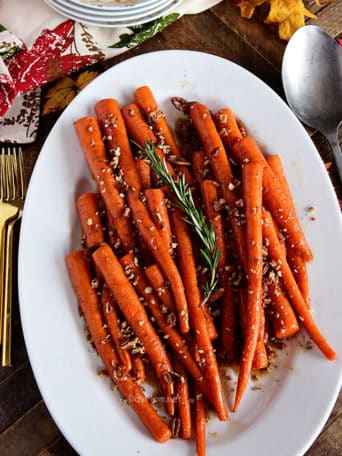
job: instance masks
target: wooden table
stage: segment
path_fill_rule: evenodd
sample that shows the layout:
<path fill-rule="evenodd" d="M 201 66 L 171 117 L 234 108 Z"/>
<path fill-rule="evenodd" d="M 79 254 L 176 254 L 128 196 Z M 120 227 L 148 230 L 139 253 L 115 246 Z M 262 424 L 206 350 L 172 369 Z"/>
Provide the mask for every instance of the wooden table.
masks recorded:
<path fill-rule="evenodd" d="M 158 35 L 134 49 L 96 67 L 102 71 L 132 56 L 155 50 L 168 49 L 188 49 L 208 52 L 232 60 L 249 70 L 268 84 L 279 94 L 283 96 L 280 74 L 281 59 L 286 45 L 276 37 L 275 30 L 261 22 L 266 11 L 260 11 L 255 19 L 248 20 L 240 18 L 238 9 L 229 1 L 223 1 L 215 7 L 201 14 L 181 18 Z M 76 454 L 61 434 L 49 414 L 35 382 L 25 347 L 19 317 L 17 294 L 15 292 L 14 301 L 13 345 L 13 368 L 0 368 L 0 456 L 27 456 L 38 455 L 70 456 Z M 342 454 L 342 394 L 340 394 L 335 406 L 321 434 L 306 455 L 311 456 L 336 456 Z M 342 1 L 338 0 L 325 7 L 318 7 L 314 0 L 307 0 L 306 4 L 318 17 L 317 21 L 309 21 L 323 27 L 331 36 L 338 37 L 342 32 Z M 35 143 L 24 148 L 26 172 L 28 179 L 45 138 L 56 121 L 58 114 L 42 118 L 38 138 Z M 333 160 L 326 140 L 317 132 L 310 132 L 313 140 L 325 162 Z M 333 182 L 337 185 L 333 165 L 331 171 Z M 341 198 L 341 190 L 337 188 L 338 194 Z M 306 411 L 302 411 L 304 420 Z"/>

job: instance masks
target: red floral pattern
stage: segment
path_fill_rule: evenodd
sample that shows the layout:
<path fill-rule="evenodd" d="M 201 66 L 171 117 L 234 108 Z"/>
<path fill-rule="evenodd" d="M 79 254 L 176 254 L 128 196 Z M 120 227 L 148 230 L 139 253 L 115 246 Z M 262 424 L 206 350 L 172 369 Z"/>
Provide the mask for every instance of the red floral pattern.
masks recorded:
<path fill-rule="evenodd" d="M 34 43 L 30 50 L 24 49 L 7 59 L 6 63 L 9 73 L 9 75 L 6 80 L 0 80 L 0 116 L 4 116 L 16 95 L 25 93 L 46 83 L 78 70 L 83 67 L 93 64 L 98 60 L 98 57 L 90 55 L 80 55 L 74 52 L 70 52 L 74 41 L 74 21 L 68 20 L 58 25 L 54 30 L 44 29 Z"/>

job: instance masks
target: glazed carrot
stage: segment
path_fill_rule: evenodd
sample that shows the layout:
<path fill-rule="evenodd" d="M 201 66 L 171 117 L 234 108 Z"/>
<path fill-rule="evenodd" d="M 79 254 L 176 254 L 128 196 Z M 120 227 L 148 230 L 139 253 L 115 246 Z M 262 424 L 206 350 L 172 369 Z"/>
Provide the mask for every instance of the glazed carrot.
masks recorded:
<path fill-rule="evenodd" d="M 207 218 L 208 222 L 212 224 L 215 233 L 216 239 L 216 247 L 220 252 L 220 257 L 218 263 L 218 272 L 222 271 L 227 261 L 227 257 L 224 226 L 222 218 L 220 211 L 220 206 L 216 207 L 219 201 L 219 194 L 216 182 L 212 180 L 206 179 L 201 182 L 200 186 L 203 204 L 204 211 Z"/>
<path fill-rule="evenodd" d="M 192 430 L 191 423 L 191 411 L 189 393 L 189 385 L 188 381 L 187 374 L 181 362 L 176 358 L 175 358 L 173 363 L 178 377 L 176 381 L 176 390 L 177 404 L 178 414 L 180 421 L 180 435 L 182 439 L 190 439 Z"/>
<path fill-rule="evenodd" d="M 147 86 L 141 86 L 134 91 L 135 101 L 147 119 L 148 123 L 153 129 L 161 144 L 168 149 L 167 154 L 169 158 L 176 166 L 179 171 L 185 175 L 186 182 L 190 185 L 192 184 L 192 177 L 187 166 L 177 163 L 177 159 L 181 164 L 184 159 L 180 151 L 168 122 L 165 114 L 159 107 L 150 88 Z M 170 159 L 174 156 L 174 160 Z"/>
<path fill-rule="evenodd" d="M 164 276 L 161 271 L 157 264 L 153 264 L 145 268 L 145 273 L 148 280 L 155 293 L 160 300 L 166 307 L 170 312 L 175 312 L 175 307 L 172 295 L 170 291 L 169 284 L 165 280 Z"/>
<path fill-rule="evenodd" d="M 135 159 L 135 166 L 140 179 L 141 185 L 142 190 L 146 189 L 151 188 L 151 170 L 149 165 L 145 160 L 141 159 L 137 159 L 136 161 Z"/>
<path fill-rule="evenodd" d="M 159 304 L 158 299 L 153 293 L 142 268 L 139 264 L 136 257 L 131 253 L 121 257 L 120 262 L 125 272 L 131 279 L 133 284 L 140 296 L 144 298 L 151 315 L 162 332 L 165 340 L 173 350 L 175 354 L 190 374 L 202 392 L 210 399 L 201 370 L 195 361 L 187 346 L 186 342 L 177 331 L 175 327 L 176 322 L 172 311 L 168 315 L 164 313 Z"/>
<path fill-rule="evenodd" d="M 93 247 L 100 243 L 104 242 L 105 238 L 104 233 L 104 229 L 100 213 L 101 213 L 98 195 L 90 192 L 79 195 L 76 204 L 82 228 L 85 238 L 86 246 L 89 248 Z"/>
<path fill-rule="evenodd" d="M 202 142 L 205 152 L 210 162 L 216 180 L 220 185 L 223 197 L 227 202 L 229 218 L 234 237 L 236 241 L 236 246 L 242 266 L 246 267 L 246 251 L 244 229 L 239 215 L 238 204 L 239 199 L 235 192 L 235 182 L 225 149 L 209 110 L 206 106 L 200 103 L 192 103 L 190 109 L 190 117 L 194 126 L 198 133 Z"/>
<path fill-rule="evenodd" d="M 236 314 L 233 289 L 231 287 L 225 279 L 225 290 L 222 302 L 221 315 L 221 329 L 220 340 L 227 360 L 234 360 L 235 336 Z"/>
<path fill-rule="evenodd" d="M 204 375 L 206 379 L 214 407 L 220 420 L 224 421 L 228 415 L 223 399 L 222 388 L 216 357 L 208 333 L 206 321 L 201 305 L 202 299 L 198 285 L 196 269 L 188 224 L 183 219 L 183 212 L 177 207 L 170 215 L 173 232 L 176 238 L 177 244 L 177 252 L 179 265 L 184 281 L 185 289 L 188 302 L 192 328 L 194 332 L 196 343 L 201 354 L 202 363 L 204 366 Z"/>
<path fill-rule="evenodd" d="M 196 444 L 197 456 L 206 456 L 206 438 L 207 416 L 207 408 L 204 399 L 203 395 L 195 388 L 195 436 Z"/>
<path fill-rule="evenodd" d="M 308 275 L 306 266 L 305 262 L 299 252 L 293 246 L 287 246 L 287 260 L 295 278 L 299 288 L 309 308 L 311 307 L 310 299 L 309 286 Z"/>
<path fill-rule="evenodd" d="M 261 305 L 260 312 L 260 316 L 259 331 L 253 361 L 252 365 L 252 369 L 262 369 L 268 367 L 268 359 L 267 352 L 265 344 L 265 313 L 263 305 Z"/>
<path fill-rule="evenodd" d="M 270 257 L 274 260 L 278 262 L 282 277 L 282 282 L 286 292 L 296 312 L 298 317 L 312 340 L 326 357 L 327 359 L 332 360 L 336 359 L 336 353 L 328 343 L 320 331 L 313 319 L 310 311 L 300 291 L 281 247 L 279 244 L 279 240 L 270 214 L 268 211 L 264 211 L 263 216 L 263 235 L 268 241 L 268 249 Z"/>
<path fill-rule="evenodd" d="M 91 270 L 89 262 L 84 258 L 84 251 L 78 251 L 70 253 L 66 257 L 66 263 L 71 281 L 81 308 L 91 336 L 96 349 L 112 379 L 140 419 L 156 440 L 162 443 L 168 440 L 171 436 L 171 431 L 160 416 L 156 412 L 149 401 L 145 396 L 141 388 L 132 378 L 125 367 L 121 366 L 112 344 L 108 336 L 99 308 L 99 298 L 91 284 L 92 278 Z"/>
<path fill-rule="evenodd" d="M 117 235 L 120 240 L 120 244 L 122 248 L 122 250 L 126 253 L 133 250 L 134 244 L 134 234 L 132 224 L 129 213 L 130 212 L 127 207 L 123 214 L 123 215 L 113 220 L 113 225 L 115 229 Z"/>
<path fill-rule="evenodd" d="M 263 195 L 264 203 L 272 214 L 279 228 L 282 229 L 290 245 L 294 245 L 301 253 L 305 261 L 311 261 L 313 257 L 311 250 L 307 243 L 301 226 L 294 208 L 292 199 L 289 199 L 287 192 L 281 184 L 277 176 L 273 173 L 260 149 L 254 140 L 250 137 L 246 136 L 232 146 L 231 151 L 232 154 L 241 164 L 247 161 L 260 163 L 263 167 Z"/>
<path fill-rule="evenodd" d="M 263 169 L 261 165 L 257 163 L 248 163 L 242 169 L 242 183 L 246 222 L 247 269 L 247 285 L 248 287 L 246 312 L 247 316 L 247 330 L 245 335 L 235 398 L 233 410 L 236 411 L 246 388 L 251 370 L 258 338 L 260 327 L 261 309 L 263 292 L 262 277 L 263 272 L 262 225 L 262 183 Z"/>
<path fill-rule="evenodd" d="M 228 108 L 223 108 L 214 114 L 214 119 L 216 124 L 219 131 L 219 134 L 222 139 L 224 143 L 228 148 L 230 150 L 231 147 L 243 137 L 238 123 L 233 112 Z"/>
<path fill-rule="evenodd" d="M 165 277 L 169 281 L 177 310 L 181 332 L 185 334 L 189 331 L 189 321 L 187 300 L 185 294 L 183 282 L 176 265 L 159 233 L 151 219 L 146 208 L 136 192 L 129 191 L 127 196 L 129 206 L 131 210 L 136 229 L 140 232 L 146 244 L 155 258 Z"/>
<path fill-rule="evenodd" d="M 127 105 L 122 108 L 122 113 L 129 136 L 137 143 L 142 147 L 145 145 L 145 142 L 151 142 L 156 145 L 157 141 L 157 138 L 152 129 L 145 120 L 139 107 L 137 104 L 132 103 Z"/>
<path fill-rule="evenodd" d="M 273 327 L 274 334 L 277 339 L 284 339 L 292 336 L 299 331 L 299 325 L 296 316 L 290 303 L 283 291 L 279 283 L 272 281 L 268 284 L 268 291 L 271 302 L 270 306 L 272 311 L 271 312 L 271 320 Z"/>
<path fill-rule="evenodd" d="M 211 342 L 215 341 L 218 337 L 218 333 L 216 329 L 215 324 L 213 320 L 213 318 L 207 305 L 203 308 L 204 317 L 206 322 L 206 323 L 208 335 Z"/>
<path fill-rule="evenodd" d="M 157 138 L 150 127 L 145 120 L 139 108 L 136 104 L 129 104 L 122 109 L 122 114 L 125 121 L 126 127 L 128 132 L 130 136 L 139 146 L 143 148 L 147 142 L 151 142 L 156 146 L 155 150 L 161 159 L 167 158 L 164 152 L 158 146 L 158 142 Z M 167 160 L 167 166 L 170 173 L 173 177 L 176 177 L 176 173 L 174 168 Z"/>
<path fill-rule="evenodd" d="M 290 266 L 292 270 L 302 294 L 308 305 L 310 308 L 310 301 L 307 270 L 305 262 L 301 255 L 295 247 L 289 245 L 287 251 L 288 253 L 287 258 Z M 279 155 L 271 155 L 266 158 L 268 164 L 274 173 L 278 178 L 284 189 L 287 192 L 289 201 L 293 201 L 289 185 L 287 181 L 282 163 Z"/>
<path fill-rule="evenodd" d="M 171 229 L 168 211 L 166 204 L 166 198 L 164 192 L 159 188 L 154 188 L 152 189 L 146 189 L 144 192 L 146 199 L 147 206 L 152 219 L 161 237 L 164 241 L 170 255 L 173 255 L 173 245 Z"/>
<path fill-rule="evenodd" d="M 208 179 L 210 174 L 210 164 L 205 152 L 201 150 L 202 151 L 197 151 L 193 153 L 192 158 L 192 169 L 195 180 L 199 185 L 201 183 L 203 179 Z"/>
<path fill-rule="evenodd" d="M 146 375 L 145 372 L 145 367 L 144 362 L 141 355 L 139 354 L 133 354 L 132 356 L 131 354 L 132 370 L 135 380 L 139 383 L 143 383 L 145 380 Z"/>
<path fill-rule="evenodd" d="M 92 255 L 97 266 L 120 309 L 133 331 L 140 340 L 144 347 L 146 354 L 149 358 L 156 372 L 166 398 L 172 398 L 173 394 L 173 382 L 169 380 L 172 370 L 172 366 L 164 346 L 151 323 L 145 309 L 141 303 L 133 287 L 127 278 L 123 269 L 111 248 L 108 244 L 102 244 Z M 173 408 L 169 408 L 168 413 L 172 414 Z M 166 405 L 171 404 L 168 400 Z"/>
<path fill-rule="evenodd" d="M 102 131 L 104 135 L 108 151 L 112 158 L 112 166 L 115 168 L 119 167 L 121 177 L 128 188 L 135 190 L 140 191 L 141 187 L 140 179 L 136 169 L 124 121 L 121 112 L 119 104 L 117 100 L 110 98 L 99 100 L 95 105 L 95 111 Z"/>
<path fill-rule="evenodd" d="M 103 286 L 101 292 L 101 301 L 102 311 L 104 318 L 105 322 L 108 326 L 108 330 L 111 336 L 115 350 L 119 358 L 122 365 L 126 367 L 127 371 L 130 371 L 132 367 L 131 357 L 129 351 L 121 347 L 121 338 L 122 340 L 121 330 L 119 324 L 119 320 L 116 303 L 107 286 Z"/>
<path fill-rule="evenodd" d="M 109 163 L 105 146 L 102 139 L 102 134 L 96 118 L 92 116 L 87 116 L 77 120 L 74 124 L 75 129 L 79 139 L 81 146 L 90 169 L 98 186 L 100 195 L 103 199 L 106 209 L 111 215 L 113 220 L 119 217 L 123 214 L 125 207 L 124 200 L 118 189 L 112 169 Z"/>

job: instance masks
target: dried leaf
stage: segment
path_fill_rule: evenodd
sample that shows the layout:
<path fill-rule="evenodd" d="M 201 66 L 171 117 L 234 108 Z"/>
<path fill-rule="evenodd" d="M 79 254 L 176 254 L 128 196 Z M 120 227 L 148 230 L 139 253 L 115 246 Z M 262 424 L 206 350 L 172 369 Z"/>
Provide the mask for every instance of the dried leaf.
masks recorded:
<path fill-rule="evenodd" d="M 81 91 L 87 84 L 97 77 L 99 73 L 96 71 L 91 71 L 87 70 L 83 72 L 77 77 L 76 84 L 77 88 L 77 92 Z"/>
<path fill-rule="evenodd" d="M 305 16 L 312 18 L 316 18 L 316 16 L 307 9 L 305 7 L 302 0 L 246 0 L 236 4 L 240 9 L 240 13 L 242 17 L 249 18 L 253 16 L 256 7 L 265 3 L 270 3 L 270 11 L 264 23 L 270 24 L 273 23 L 278 24 L 278 29 L 279 37 L 284 40 L 289 40 L 295 31 L 305 24 Z"/>
<path fill-rule="evenodd" d="M 44 104 L 42 114 L 46 115 L 50 113 L 61 111 L 69 104 L 76 95 L 78 93 L 90 82 L 99 74 L 97 71 L 91 71 L 87 70 L 78 75 L 76 81 L 70 77 L 66 77 L 62 79 L 57 81 L 49 90 L 46 96 L 46 100 Z"/>
<path fill-rule="evenodd" d="M 49 90 L 46 96 L 46 100 L 43 107 L 42 114 L 46 115 L 54 112 L 63 110 L 71 101 L 75 97 L 76 93 L 75 83 L 71 77 L 65 77 L 54 84 Z"/>
<path fill-rule="evenodd" d="M 305 16 L 312 18 L 316 18 L 316 16 L 306 9 L 302 1 L 303 0 L 270 0 L 270 11 L 268 16 L 265 20 L 265 23 L 278 23 L 279 25 L 278 31 L 280 39 L 289 40 L 296 30 L 305 25 Z"/>

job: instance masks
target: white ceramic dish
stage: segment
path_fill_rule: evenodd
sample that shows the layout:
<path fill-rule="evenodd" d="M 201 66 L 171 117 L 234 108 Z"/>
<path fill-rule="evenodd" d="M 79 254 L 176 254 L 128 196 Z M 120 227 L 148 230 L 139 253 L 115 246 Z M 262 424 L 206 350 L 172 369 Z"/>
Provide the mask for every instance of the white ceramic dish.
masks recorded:
<path fill-rule="evenodd" d="M 87 23 L 90 22 L 102 23 L 106 24 L 110 22 L 119 23 L 130 21 L 134 21 L 134 22 L 138 19 L 145 18 L 152 14 L 154 14 L 165 8 L 167 6 L 171 4 L 173 0 L 164 0 L 161 2 L 159 2 L 157 6 L 152 5 L 143 10 L 135 12 L 127 12 L 125 15 L 121 10 L 118 15 L 117 13 L 110 13 L 99 15 L 95 15 L 91 12 L 81 12 L 77 11 L 73 8 L 67 7 L 59 0 L 46 0 L 51 6 L 55 6 L 58 11 L 65 13 L 68 17 L 77 18 L 78 21 L 82 21 Z"/>
<path fill-rule="evenodd" d="M 111 389 L 109 381 L 96 376 L 102 365 L 83 336 L 83 323 L 64 263 L 65 254 L 79 247 L 80 227 L 75 207 L 75 199 L 81 192 L 95 188 L 73 128 L 73 121 L 93 112 L 94 105 L 100 98 L 111 97 L 118 99 L 122 106 L 131 101 L 134 89 L 140 85 L 148 84 L 171 122 L 179 115 L 170 103 L 170 97 L 179 96 L 192 100 L 201 100 L 213 111 L 228 105 L 244 121 L 250 133 L 267 153 L 280 153 L 296 202 L 297 210 L 315 257 L 309 268 L 309 276 L 314 317 L 339 356 L 336 362 L 328 362 L 316 348 L 308 351 L 304 349 L 306 337 L 302 334 L 281 351 L 276 362 L 278 366 L 270 375 L 250 384 L 239 409 L 227 423 L 220 423 L 214 417 L 208 427 L 208 455 L 222 456 L 227 454 L 277 456 L 297 456 L 303 454 L 317 436 L 332 409 L 341 384 L 341 366 L 342 343 L 340 332 L 342 319 L 340 265 L 342 254 L 342 221 L 335 194 L 320 158 L 304 128 L 282 100 L 267 86 L 253 75 L 230 61 L 207 54 L 188 51 L 160 51 L 139 56 L 121 63 L 102 74 L 85 88 L 65 110 L 47 138 L 36 164 L 29 186 L 21 229 L 19 257 L 19 290 L 21 318 L 29 356 L 38 385 L 49 410 L 60 429 L 79 454 L 85 456 L 121 454 L 130 455 L 194 455 L 194 442 L 171 440 L 162 446 L 154 442 L 131 411 Z M 315 205 L 317 221 L 312 221 L 306 209 Z M 228 406 L 232 403 L 231 381 L 227 388 Z"/>
<path fill-rule="evenodd" d="M 95 10 L 105 9 L 116 10 L 122 9 L 131 10 L 141 8 L 156 1 L 154 0 L 95 0 L 67 0 L 71 3 L 89 8 Z"/>
<path fill-rule="evenodd" d="M 143 12 L 143 14 L 138 13 L 126 16 L 95 16 L 91 14 L 84 14 L 66 7 L 54 0 L 44 0 L 48 5 L 56 11 L 68 18 L 83 23 L 94 26 L 111 28 L 122 27 L 127 27 L 144 24 L 166 15 L 170 13 L 180 4 L 182 0 L 166 0 L 156 8 L 155 8 L 150 11 Z"/>
<path fill-rule="evenodd" d="M 159 6 L 163 4 L 165 0 L 156 0 L 138 6 L 134 8 L 119 8 L 115 10 L 102 7 L 100 8 L 89 8 L 86 3 L 78 4 L 74 2 L 71 3 L 70 0 L 58 0 L 56 3 L 70 10 L 89 15 L 91 15 L 96 18 L 105 16 L 110 17 L 118 17 L 122 16 L 126 17 L 130 17 L 133 15 L 139 14 L 159 8 Z"/>

